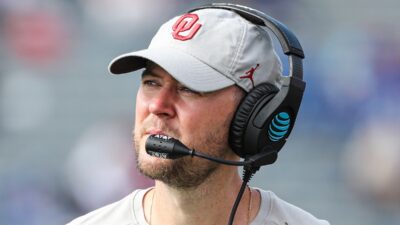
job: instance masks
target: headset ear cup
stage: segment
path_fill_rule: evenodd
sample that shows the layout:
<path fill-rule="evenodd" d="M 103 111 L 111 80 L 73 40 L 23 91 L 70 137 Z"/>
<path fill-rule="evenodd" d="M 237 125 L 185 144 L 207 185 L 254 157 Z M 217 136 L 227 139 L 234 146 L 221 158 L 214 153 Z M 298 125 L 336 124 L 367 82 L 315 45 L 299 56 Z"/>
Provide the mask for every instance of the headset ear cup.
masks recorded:
<path fill-rule="evenodd" d="M 232 120 L 230 129 L 229 140 L 230 145 L 233 151 L 239 156 L 243 158 L 249 155 L 257 154 L 257 149 L 244 149 L 244 140 L 246 129 L 252 114 L 260 101 L 268 97 L 271 99 L 279 90 L 276 86 L 267 83 L 263 83 L 254 88 L 244 97 L 237 110 Z"/>

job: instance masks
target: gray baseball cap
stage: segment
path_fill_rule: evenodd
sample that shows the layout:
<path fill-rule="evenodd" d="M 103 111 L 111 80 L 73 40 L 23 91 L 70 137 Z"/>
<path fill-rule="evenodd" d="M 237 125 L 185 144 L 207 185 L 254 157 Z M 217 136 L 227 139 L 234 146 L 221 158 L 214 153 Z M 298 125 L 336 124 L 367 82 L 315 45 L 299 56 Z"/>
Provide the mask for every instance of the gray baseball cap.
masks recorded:
<path fill-rule="evenodd" d="M 280 87 L 282 75 L 282 68 L 280 60 L 275 51 L 269 34 L 264 28 L 253 24 L 232 11 L 221 9 L 203 9 L 176 17 L 163 24 L 153 38 L 148 48 L 143 50 L 123 54 L 113 59 L 109 65 L 109 71 L 114 74 L 128 73 L 145 67 L 148 60 L 158 64 L 178 81 L 192 90 L 203 92 L 215 91 L 236 84 L 247 92 L 260 83 L 268 82 Z"/>

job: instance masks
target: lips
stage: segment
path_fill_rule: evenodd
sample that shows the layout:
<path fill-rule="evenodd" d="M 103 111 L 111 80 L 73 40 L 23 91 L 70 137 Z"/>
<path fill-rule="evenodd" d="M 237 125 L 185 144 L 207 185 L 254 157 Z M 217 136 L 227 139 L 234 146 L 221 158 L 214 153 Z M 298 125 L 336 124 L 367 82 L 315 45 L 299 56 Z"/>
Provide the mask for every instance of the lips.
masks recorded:
<path fill-rule="evenodd" d="M 159 135 L 163 136 L 170 137 L 170 136 L 166 134 L 166 133 L 161 130 L 157 129 L 150 129 L 146 131 L 145 134 L 146 135 Z"/>

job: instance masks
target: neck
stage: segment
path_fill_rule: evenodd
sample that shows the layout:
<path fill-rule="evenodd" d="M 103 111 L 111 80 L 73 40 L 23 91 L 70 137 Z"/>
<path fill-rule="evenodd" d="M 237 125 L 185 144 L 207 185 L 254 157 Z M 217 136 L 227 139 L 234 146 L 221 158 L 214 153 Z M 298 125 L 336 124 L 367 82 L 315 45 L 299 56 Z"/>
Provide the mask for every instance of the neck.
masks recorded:
<path fill-rule="evenodd" d="M 228 166 L 221 166 L 203 183 L 195 188 L 187 189 L 178 189 L 156 180 L 155 187 L 151 193 L 147 194 L 144 202 L 145 206 L 145 214 L 148 222 L 151 221 L 151 225 L 195 225 L 227 224 L 231 209 L 239 191 L 242 182 L 238 173 L 237 168 Z M 243 196 L 237 211 L 234 224 L 248 224 L 249 220 L 254 217 L 258 209 L 259 196 L 254 194 L 252 198 L 258 200 L 253 202 L 253 206 L 249 206 L 250 198 L 250 193 L 248 189 Z M 249 213 L 249 208 L 253 210 Z"/>

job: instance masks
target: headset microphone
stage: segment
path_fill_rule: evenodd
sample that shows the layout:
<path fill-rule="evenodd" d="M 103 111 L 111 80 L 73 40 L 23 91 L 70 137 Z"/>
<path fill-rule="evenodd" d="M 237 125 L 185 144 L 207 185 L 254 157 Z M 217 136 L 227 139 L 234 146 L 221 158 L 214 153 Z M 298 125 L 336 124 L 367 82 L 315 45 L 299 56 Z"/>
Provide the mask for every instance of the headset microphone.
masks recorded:
<path fill-rule="evenodd" d="M 176 159 L 184 156 L 193 155 L 193 151 L 192 151 L 181 143 L 181 142 L 173 138 L 163 135 L 157 134 L 153 134 L 155 135 L 150 135 L 147 139 L 145 144 L 145 148 L 147 153 L 148 154 L 155 157 L 169 159 Z"/>
<path fill-rule="evenodd" d="M 164 135 L 157 134 L 153 134 L 148 137 L 146 141 L 145 147 L 147 154 L 155 157 L 167 159 L 175 159 L 180 158 L 184 156 L 195 156 L 219 163 L 227 165 L 236 166 L 250 166 L 258 169 L 260 166 L 275 163 L 276 157 L 271 157 L 272 153 L 276 156 L 275 152 L 269 151 L 264 151 L 264 155 L 263 153 L 251 156 L 243 161 L 235 161 L 222 159 L 211 156 L 194 150 L 187 147 L 178 140 Z"/>

